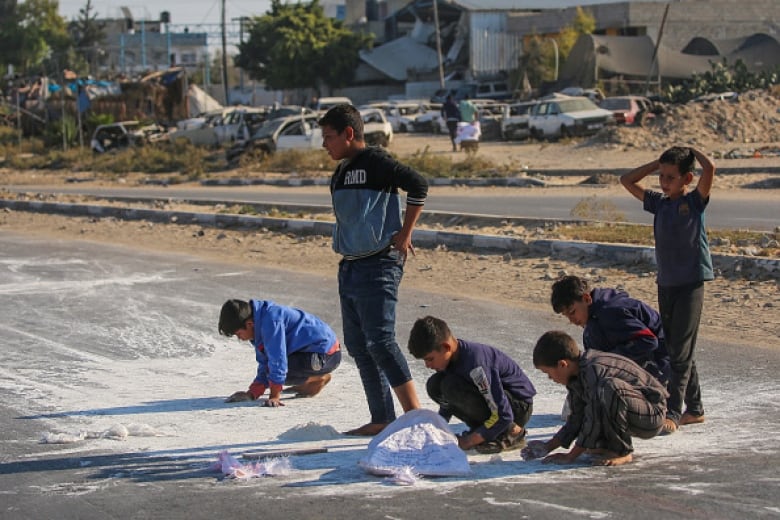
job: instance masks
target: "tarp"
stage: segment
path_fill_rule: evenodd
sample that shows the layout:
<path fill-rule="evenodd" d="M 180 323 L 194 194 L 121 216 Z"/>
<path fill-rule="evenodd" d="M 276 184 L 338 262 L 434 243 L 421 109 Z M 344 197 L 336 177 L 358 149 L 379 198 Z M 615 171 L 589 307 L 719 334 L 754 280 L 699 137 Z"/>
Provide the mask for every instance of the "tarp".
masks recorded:
<path fill-rule="evenodd" d="M 189 113 L 189 117 L 195 117 L 203 113 L 220 110 L 224 107 L 219 102 L 195 84 L 190 84 L 187 93 Z"/>

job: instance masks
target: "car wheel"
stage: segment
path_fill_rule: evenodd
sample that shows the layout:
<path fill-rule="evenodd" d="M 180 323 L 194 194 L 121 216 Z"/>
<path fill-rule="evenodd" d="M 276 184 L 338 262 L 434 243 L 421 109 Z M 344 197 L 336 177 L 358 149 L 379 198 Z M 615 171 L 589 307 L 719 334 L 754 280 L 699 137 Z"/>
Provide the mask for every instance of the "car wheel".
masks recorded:
<path fill-rule="evenodd" d="M 564 139 L 569 138 L 570 138 L 572 134 L 570 130 L 566 125 L 562 125 L 560 131 L 560 138 Z"/>
<path fill-rule="evenodd" d="M 540 141 L 543 139 L 543 135 L 542 131 L 536 128 L 531 128 L 530 131 L 530 135 L 532 139 Z"/>
<path fill-rule="evenodd" d="M 406 125 L 405 124 L 401 124 L 398 131 L 401 133 L 406 133 L 408 130 Z"/>

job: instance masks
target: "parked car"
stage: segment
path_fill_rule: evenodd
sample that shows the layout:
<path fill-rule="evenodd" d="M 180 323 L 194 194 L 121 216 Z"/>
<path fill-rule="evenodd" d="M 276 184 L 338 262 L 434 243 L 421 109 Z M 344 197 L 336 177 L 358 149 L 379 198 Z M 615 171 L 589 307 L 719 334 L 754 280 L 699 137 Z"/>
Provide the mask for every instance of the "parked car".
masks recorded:
<path fill-rule="evenodd" d="M 413 131 L 417 133 L 431 133 L 435 134 L 448 133 L 448 129 L 446 124 L 446 120 L 441 116 L 441 104 L 431 103 L 429 110 L 415 117 L 413 124 Z"/>
<path fill-rule="evenodd" d="M 606 98 L 599 103 L 599 107 L 612 111 L 616 124 L 620 124 L 631 125 L 640 124 L 643 119 L 655 117 L 652 111 L 652 104 L 650 100 L 644 97 L 638 96 L 616 96 Z"/>
<path fill-rule="evenodd" d="M 391 125 L 394 132 L 399 132 L 401 133 L 414 131 L 414 118 L 431 110 L 430 106 L 427 102 L 415 101 L 400 101 L 398 102 L 390 102 L 384 108 L 386 118 Z"/>
<path fill-rule="evenodd" d="M 531 136 L 537 139 L 549 138 L 554 139 L 563 137 L 593 135 L 606 126 L 614 124 L 614 118 L 611 111 L 601 108 L 588 98 L 563 96 L 559 95 L 549 99 L 541 100 L 533 109 L 529 117 L 529 131 Z"/>
<path fill-rule="evenodd" d="M 506 104 L 495 100 L 483 99 L 473 99 L 472 102 L 478 109 L 478 115 L 481 127 L 481 140 L 485 141 L 501 139 L 501 122 L 503 118 L 504 108 Z"/>
<path fill-rule="evenodd" d="M 365 142 L 369 145 L 377 145 L 387 147 L 393 139 L 393 129 L 391 125 L 384 116 L 384 112 L 377 108 L 369 108 L 359 110 L 364 124 L 364 136 Z"/>
<path fill-rule="evenodd" d="M 433 103 L 444 103 L 448 95 L 452 95 L 457 102 L 463 99 L 482 99 L 503 100 L 512 99 L 512 93 L 506 80 L 484 80 L 464 83 L 456 87 L 445 88 L 437 90 L 432 96 L 430 100 Z"/>
<path fill-rule="evenodd" d="M 273 119 L 260 126 L 249 139 L 238 141 L 226 151 L 226 158 L 229 163 L 235 163 L 243 154 L 253 153 L 261 156 L 274 153 L 279 150 L 292 149 L 319 149 L 322 145 L 322 133 L 318 123 L 319 114 L 305 114 Z"/>
<path fill-rule="evenodd" d="M 339 104 L 347 104 L 352 105 L 352 101 L 347 97 L 322 97 L 317 100 L 315 111 L 319 113 L 324 113 L 331 108 Z"/>
<path fill-rule="evenodd" d="M 532 101 L 526 102 L 513 103 L 504 106 L 503 117 L 501 121 L 501 135 L 503 140 L 516 140 L 525 139 L 530 136 L 529 125 L 529 113 L 538 102 Z"/>
<path fill-rule="evenodd" d="M 91 149 L 98 154 L 130 147 L 139 146 L 158 141 L 164 138 L 165 135 L 161 127 L 155 124 L 149 125 L 143 125 L 138 121 L 125 121 L 98 126 L 93 133 L 90 143 Z"/>
<path fill-rule="evenodd" d="M 223 143 L 230 143 L 239 140 L 246 140 L 251 134 L 252 130 L 264 122 L 268 117 L 266 108 L 246 107 L 230 107 L 217 112 L 213 112 L 206 115 L 202 123 L 198 124 L 196 120 L 188 120 L 184 129 L 178 129 L 169 134 L 169 138 L 173 141 L 184 139 L 197 146 L 216 146 Z"/>
<path fill-rule="evenodd" d="M 604 92 L 597 88 L 584 88 L 574 86 L 576 87 L 567 87 L 561 90 L 559 94 L 561 94 L 573 97 L 586 97 L 595 103 L 598 103 L 605 98 Z"/>

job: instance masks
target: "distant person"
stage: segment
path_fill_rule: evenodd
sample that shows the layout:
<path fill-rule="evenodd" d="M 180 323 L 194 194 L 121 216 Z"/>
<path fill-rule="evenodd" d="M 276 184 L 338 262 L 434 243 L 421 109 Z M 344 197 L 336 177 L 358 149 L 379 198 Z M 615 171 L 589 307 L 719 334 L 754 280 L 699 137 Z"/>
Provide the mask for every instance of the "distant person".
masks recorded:
<path fill-rule="evenodd" d="M 458 124 L 457 135 L 454 142 L 455 144 L 468 153 L 475 153 L 478 149 L 479 142 L 481 135 L 481 126 L 479 120 L 475 120 L 469 123 L 462 122 Z"/>
<path fill-rule="evenodd" d="M 347 432 L 351 435 L 374 436 L 396 419 L 391 387 L 405 412 L 421 408 L 406 358 L 397 343 L 395 335 L 396 305 L 405 262 L 409 253 L 413 254 L 412 233 L 424 205 L 428 188 L 427 180 L 415 170 L 400 163 L 380 147 L 367 147 L 364 137 L 363 121 L 358 110 L 352 105 L 340 104 L 330 109 L 318 122 L 322 128 L 323 146 L 334 160 L 340 161 L 331 179 L 330 189 L 336 221 L 333 231 L 333 250 L 342 256 L 339 266 L 338 280 L 343 326 L 344 342 L 348 352 L 354 359 L 360 375 L 371 416 L 370 422 Z M 400 190 L 406 191 L 406 210 L 402 217 Z"/>
<path fill-rule="evenodd" d="M 447 126 L 452 145 L 452 150 L 453 152 L 457 151 L 457 145 L 455 141 L 456 136 L 457 136 L 458 122 L 460 122 L 460 111 L 458 106 L 455 102 L 453 94 L 449 94 L 446 99 L 446 100 L 441 109 L 441 114 L 445 121 Z"/>
<path fill-rule="evenodd" d="M 526 425 L 532 414 L 535 388 L 518 364 L 503 352 L 491 346 L 456 338 L 443 320 L 430 316 L 416 320 L 410 334 L 408 348 L 415 358 L 424 360 L 426 367 L 437 371 L 428 380 L 426 387 L 429 395 L 440 407 L 439 414 L 448 420 L 454 415 L 469 427 L 468 431 L 458 437 L 458 444 L 464 451 L 473 448 L 480 453 L 496 453 L 520 448 L 525 445 Z"/>
<path fill-rule="evenodd" d="M 683 147 L 672 147 L 661 154 L 660 158 L 637 168 L 621 176 L 621 183 L 635 197 L 643 202 L 644 209 L 654 215 L 654 230 L 659 308 L 671 364 L 670 392 L 665 433 L 675 432 L 679 426 L 705 422 L 705 418 L 695 357 L 695 348 L 704 299 L 704 282 L 715 279 L 705 225 L 704 212 L 709 202 L 715 171 L 714 163 L 698 149 Z M 657 171 L 661 192 L 642 188 L 638 182 Z M 686 190 L 694 177 L 694 164 L 697 160 L 703 169 L 695 190 Z"/>
<path fill-rule="evenodd" d="M 631 359 L 654 376 L 664 385 L 668 384 L 670 373 L 670 364 L 664 341 L 664 334 L 660 316 L 656 310 L 639 300 L 630 297 L 626 292 L 609 288 L 598 288 L 590 289 L 587 280 L 569 274 L 555 282 L 552 287 L 551 304 L 555 312 L 564 316 L 573 324 L 583 328 L 583 345 L 585 350 L 593 349 L 622 355 Z"/>
<path fill-rule="evenodd" d="M 595 457 L 597 465 L 617 466 L 633 461 L 632 436 L 647 439 L 656 436 L 663 429 L 668 393 L 660 382 L 628 358 L 616 354 L 592 350 L 581 352 L 575 341 L 567 333 L 551 330 L 540 337 L 533 351 L 533 364 L 554 382 L 566 386 L 571 407 L 571 413 L 565 423 L 549 441 L 534 440 L 529 442 L 522 455 L 526 459 L 544 458 L 543 463 L 572 464 L 585 452 Z M 568 448 L 573 442 L 574 446 L 567 452 L 549 453 L 558 448 Z"/>
<path fill-rule="evenodd" d="M 470 123 L 478 119 L 478 109 L 476 105 L 470 100 L 467 98 L 465 98 L 460 101 L 459 105 L 460 119 L 461 122 Z"/>
<path fill-rule="evenodd" d="M 269 396 L 264 406 L 276 407 L 284 406 L 281 395 L 285 384 L 291 386 L 288 390 L 302 397 L 316 396 L 331 381 L 331 373 L 339 366 L 341 359 L 340 345 L 333 330 L 319 318 L 302 310 L 277 304 L 269 300 L 244 300 L 232 299 L 225 302 L 221 310 L 218 327 L 221 334 L 229 337 L 235 335 L 241 340 L 250 342 L 254 348 L 258 366 L 256 376 L 247 391 L 237 391 L 227 398 L 226 402 L 233 402 L 257 400 L 269 389 Z"/>

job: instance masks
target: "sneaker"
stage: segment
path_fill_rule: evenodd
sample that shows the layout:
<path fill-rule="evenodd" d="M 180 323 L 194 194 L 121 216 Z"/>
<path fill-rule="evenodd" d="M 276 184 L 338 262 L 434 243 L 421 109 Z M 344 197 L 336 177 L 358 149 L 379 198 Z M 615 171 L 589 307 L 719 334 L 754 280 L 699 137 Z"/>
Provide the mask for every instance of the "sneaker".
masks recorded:
<path fill-rule="evenodd" d="M 661 430 L 659 433 L 662 435 L 668 435 L 676 432 L 678 427 L 677 423 L 675 423 L 672 419 L 666 418 L 663 425 Z"/>
<path fill-rule="evenodd" d="M 699 424 L 705 422 L 705 417 L 703 414 L 697 415 L 688 412 L 684 412 L 681 417 L 679 423 L 680 426 L 692 424 Z"/>
<path fill-rule="evenodd" d="M 479 454 L 492 454 L 520 449 L 526 446 L 526 429 L 522 427 L 520 433 L 512 436 L 509 432 L 515 428 L 513 423 L 507 430 L 492 441 L 487 441 L 476 446 L 475 449 Z"/>

